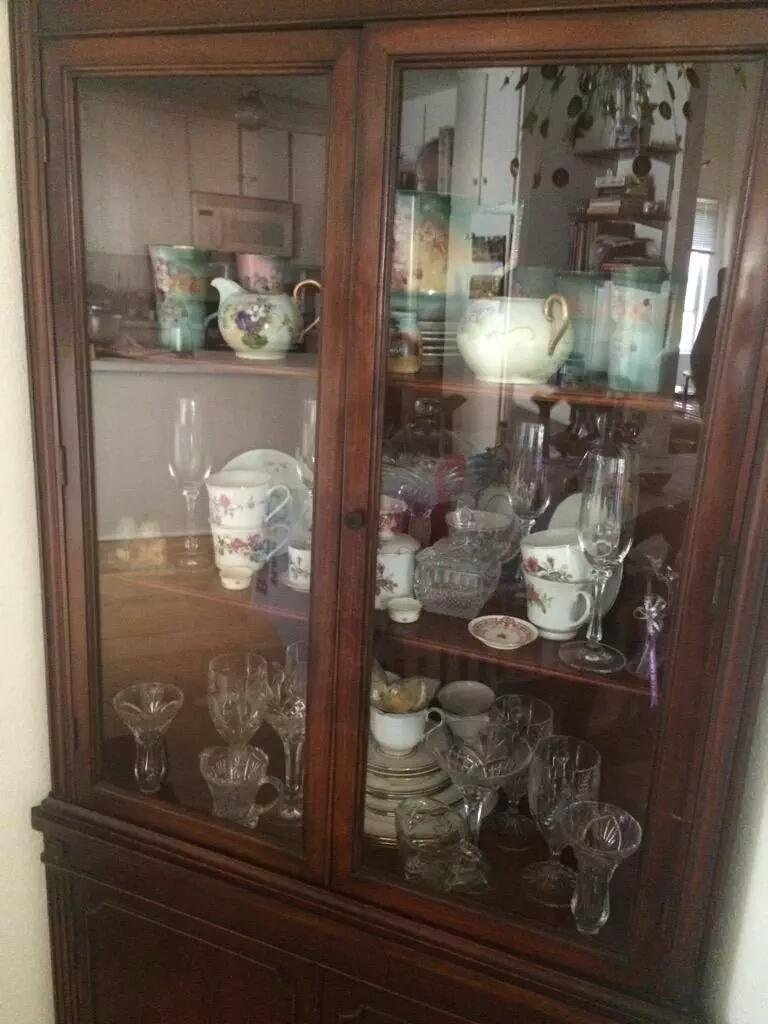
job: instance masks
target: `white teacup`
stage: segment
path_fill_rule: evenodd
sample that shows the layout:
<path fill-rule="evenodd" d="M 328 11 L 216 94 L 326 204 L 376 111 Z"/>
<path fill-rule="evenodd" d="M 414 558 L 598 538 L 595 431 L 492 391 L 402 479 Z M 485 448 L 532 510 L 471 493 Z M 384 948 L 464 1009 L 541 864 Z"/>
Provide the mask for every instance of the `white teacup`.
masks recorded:
<path fill-rule="evenodd" d="M 256 571 L 287 546 L 290 526 L 284 524 L 269 527 L 264 525 L 253 528 L 224 528 L 211 523 L 211 528 L 215 562 L 219 570 L 234 567 L 244 567 Z"/>
<path fill-rule="evenodd" d="M 425 708 L 416 712 L 401 714 L 383 712 L 371 705 L 370 710 L 370 731 L 374 739 L 383 752 L 394 757 L 405 756 L 415 749 L 424 738 L 428 719 L 438 725 L 444 721 L 443 711 L 436 708 Z"/>
<path fill-rule="evenodd" d="M 551 529 L 529 533 L 521 542 L 522 567 L 525 574 L 542 581 L 579 583 L 588 587 L 593 574 L 592 568 L 580 548 L 577 529 L 573 527 Z M 622 582 L 623 565 L 617 568 L 607 582 L 601 604 L 601 612 L 603 616 L 609 612 L 617 597 Z M 536 620 L 530 620 L 538 625 Z"/>
<path fill-rule="evenodd" d="M 226 470 L 208 478 L 206 482 L 209 497 L 210 519 L 212 525 L 231 528 L 239 527 L 252 528 L 268 523 L 292 500 L 289 488 L 282 484 L 272 485 L 269 476 L 264 472 L 243 470 Z M 282 499 L 270 510 L 270 499 L 276 494 Z"/>
<path fill-rule="evenodd" d="M 526 584 L 527 617 L 537 628 L 541 637 L 561 641 L 574 638 L 579 627 L 587 621 L 591 613 L 593 602 L 592 592 L 587 582 L 567 582 L 550 580 L 524 572 Z"/>
<path fill-rule="evenodd" d="M 288 567 L 288 582 L 297 589 L 309 591 L 311 583 L 311 563 L 312 553 L 311 548 L 299 547 L 291 545 L 288 549 L 289 562 Z"/>
<path fill-rule="evenodd" d="M 436 697 L 445 714 L 445 721 L 451 731 L 455 736 L 464 740 L 473 740 L 489 722 L 488 712 L 495 699 L 495 693 L 490 687 L 478 681 L 470 680 L 457 680 L 441 688 Z"/>

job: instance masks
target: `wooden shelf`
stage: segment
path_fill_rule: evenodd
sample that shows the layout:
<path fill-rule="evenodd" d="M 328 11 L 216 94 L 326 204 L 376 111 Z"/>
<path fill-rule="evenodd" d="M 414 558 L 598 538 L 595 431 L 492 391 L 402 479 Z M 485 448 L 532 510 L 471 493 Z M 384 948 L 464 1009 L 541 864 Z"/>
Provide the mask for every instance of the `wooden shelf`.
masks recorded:
<path fill-rule="evenodd" d="M 203 351 L 187 354 L 154 351 L 140 357 L 96 357 L 90 362 L 93 373 L 114 372 L 157 373 L 244 374 L 253 374 L 271 377 L 313 378 L 317 376 L 318 358 L 317 353 L 288 353 L 283 360 L 251 360 L 239 358 L 233 352 L 215 351 Z"/>
<path fill-rule="evenodd" d="M 466 658 L 534 676 L 543 676 L 577 684 L 595 686 L 648 698 L 648 684 L 626 671 L 610 675 L 573 671 L 558 658 L 558 642 L 540 639 L 514 651 L 501 651 L 488 647 L 470 635 L 467 626 L 467 620 L 424 612 L 416 623 L 407 625 L 394 624 L 384 612 L 376 612 L 376 626 L 380 640 L 387 645 L 410 648 L 425 652 L 435 652 L 449 656 Z"/>
<path fill-rule="evenodd" d="M 600 213 L 573 214 L 572 219 L 577 222 L 610 222 L 646 224 L 650 225 L 668 223 L 670 219 L 669 215 L 651 215 L 639 214 L 635 215 Z M 655 266 L 646 269 L 657 269 Z"/>
<path fill-rule="evenodd" d="M 673 412 L 682 410 L 681 404 L 672 396 L 655 394 L 549 386 L 545 384 L 537 385 L 492 383 L 481 381 L 469 373 L 462 375 L 460 371 L 452 367 L 444 371 L 445 375 L 431 371 L 422 371 L 416 374 L 404 375 L 388 375 L 388 386 L 392 388 L 410 389 L 425 393 L 445 394 L 455 392 L 465 395 L 496 396 L 503 393 L 506 397 L 528 401 L 556 404 L 561 401 L 574 405 L 588 405 L 610 407 L 623 407 L 647 411 Z"/>

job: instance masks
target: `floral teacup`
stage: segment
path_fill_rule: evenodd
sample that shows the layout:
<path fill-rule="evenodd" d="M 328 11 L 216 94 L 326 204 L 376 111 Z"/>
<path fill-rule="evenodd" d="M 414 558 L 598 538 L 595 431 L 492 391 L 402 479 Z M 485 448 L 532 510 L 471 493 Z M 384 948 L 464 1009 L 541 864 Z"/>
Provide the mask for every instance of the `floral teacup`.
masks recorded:
<path fill-rule="evenodd" d="M 244 567 L 257 571 L 273 557 L 285 548 L 288 542 L 289 526 L 283 524 L 272 527 L 260 526 L 252 529 L 240 528 L 227 528 L 211 523 L 215 563 L 219 570 L 234 567 Z"/>
<path fill-rule="evenodd" d="M 592 610 L 593 598 L 588 583 L 555 581 L 530 574 L 524 570 L 526 586 L 527 617 L 537 628 L 541 637 L 561 641 L 574 638 L 579 627 L 587 621 Z"/>
<path fill-rule="evenodd" d="M 523 538 L 520 545 L 523 571 L 526 577 L 535 577 L 539 581 L 579 583 L 583 586 L 593 578 L 593 570 L 580 548 L 577 528 L 572 527 L 550 529 L 531 533 Z M 601 603 L 601 612 L 603 616 L 609 612 L 616 599 L 622 582 L 623 566 L 619 566 L 607 583 Z"/>
<path fill-rule="evenodd" d="M 228 470 L 210 477 L 206 482 L 208 491 L 211 523 L 217 526 L 254 528 L 270 522 L 291 500 L 290 490 L 283 484 L 272 485 L 268 475 L 258 471 Z M 276 506 L 270 508 L 270 500 L 276 494 L 281 498 Z"/>

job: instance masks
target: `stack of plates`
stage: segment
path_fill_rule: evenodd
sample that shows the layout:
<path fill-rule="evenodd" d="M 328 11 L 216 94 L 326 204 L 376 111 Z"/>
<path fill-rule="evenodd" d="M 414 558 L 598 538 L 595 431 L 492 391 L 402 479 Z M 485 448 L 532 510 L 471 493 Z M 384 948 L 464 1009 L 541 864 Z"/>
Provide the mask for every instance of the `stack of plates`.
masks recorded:
<path fill-rule="evenodd" d="M 419 325 L 422 341 L 422 348 L 423 364 L 428 367 L 433 366 L 439 366 L 445 359 L 456 358 L 460 356 L 456 339 L 457 331 L 457 326 L 456 322 L 419 320 Z"/>
<path fill-rule="evenodd" d="M 443 770 L 439 768 L 432 755 L 421 747 L 402 757 L 393 757 L 384 753 L 372 743 L 369 745 L 366 781 L 364 831 L 372 841 L 382 845 L 396 845 L 395 810 L 403 800 L 421 797 L 429 797 L 453 805 L 461 804 L 461 797 Z"/>

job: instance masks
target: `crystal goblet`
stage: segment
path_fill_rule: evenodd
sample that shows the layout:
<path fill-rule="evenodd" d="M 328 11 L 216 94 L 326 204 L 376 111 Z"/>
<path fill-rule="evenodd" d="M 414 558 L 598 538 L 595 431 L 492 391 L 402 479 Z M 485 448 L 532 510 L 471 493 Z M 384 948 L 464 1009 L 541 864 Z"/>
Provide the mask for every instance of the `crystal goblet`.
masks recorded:
<path fill-rule="evenodd" d="M 212 721 L 219 735 L 230 745 L 246 745 L 257 731 L 263 720 L 267 696 L 266 686 L 268 667 L 266 659 L 252 652 L 222 654 L 210 659 L 208 676 L 208 706 Z"/>
<path fill-rule="evenodd" d="M 299 821 L 303 814 L 303 753 L 306 729 L 307 689 L 307 645 L 300 641 L 290 645 L 286 650 L 286 667 L 275 664 L 271 666 L 267 687 L 266 719 L 278 734 L 283 745 L 285 765 L 284 799 L 278 815 L 284 820 Z"/>
<path fill-rule="evenodd" d="M 523 880 L 529 887 L 529 895 L 537 901 L 553 907 L 568 906 L 574 889 L 575 873 L 560 862 L 560 854 L 566 844 L 560 824 L 561 811 L 578 800 L 596 799 L 599 790 L 601 759 L 599 752 L 590 744 L 574 737 L 554 734 L 539 741 L 533 754 L 529 773 L 528 794 L 531 813 L 549 849 L 550 859 L 527 866 L 522 875 Z"/>
<path fill-rule="evenodd" d="M 516 775 L 526 770 L 531 760 L 531 748 L 524 739 L 510 734 L 503 726 L 490 725 L 469 741 L 464 741 L 451 735 L 445 726 L 439 726 L 428 734 L 427 743 L 437 761 L 462 795 L 470 842 L 479 852 L 479 840 L 482 821 L 488 806 L 488 800 L 497 794 L 499 790 L 509 784 Z"/>
<path fill-rule="evenodd" d="M 136 747 L 134 773 L 139 790 L 146 794 L 154 794 L 160 789 L 167 773 L 167 761 L 164 736 L 183 703 L 183 693 L 179 688 L 171 684 L 152 682 L 132 685 L 119 691 L 113 698 L 114 710 L 133 735 Z"/>
<path fill-rule="evenodd" d="M 560 825 L 566 844 L 571 846 L 577 859 L 578 867 L 575 890 L 571 902 L 571 908 L 578 932 L 584 934 L 596 934 L 608 920 L 610 912 L 610 881 L 616 869 L 621 862 L 636 852 L 642 840 L 642 828 L 631 814 L 615 805 L 587 800 L 573 803 L 562 812 Z"/>
<path fill-rule="evenodd" d="M 282 795 L 283 785 L 279 780 L 267 774 L 268 758 L 264 751 L 259 748 L 246 745 L 231 747 L 211 747 L 202 751 L 199 758 L 200 770 L 211 794 L 214 816 L 227 819 L 249 828 L 257 827 L 260 817 L 274 807 Z M 257 792 L 266 785 L 272 786 L 277 792 L 273 799 L 261 804 L 256 802 Z"/>
<path fill-rule="evenodd" d="M 524 739 L 534 752 L 539 740 L 553 733 L 553 710 L 547 703 L 534 697 L 522 694 L 507 694 L 496 699 L 489 712 L 491 720 L 502 723 L 511 733 Z M 519 772 L 504 789 L 508 802 L 506 810 L 495 818 L 494 823 L 497 830 L 503 834 L 505 845 L 514 850 L 524 850 L 529 848 L 537 830 L 532 820 L 520 812 L 518 805 L 527 792 L 529 769 Z"/>

